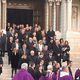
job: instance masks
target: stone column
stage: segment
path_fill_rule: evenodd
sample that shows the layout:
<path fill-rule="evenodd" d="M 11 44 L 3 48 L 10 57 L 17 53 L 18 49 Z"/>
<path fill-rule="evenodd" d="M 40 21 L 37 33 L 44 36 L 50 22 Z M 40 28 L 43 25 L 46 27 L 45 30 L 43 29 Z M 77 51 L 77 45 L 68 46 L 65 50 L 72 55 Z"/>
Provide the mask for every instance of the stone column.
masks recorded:
<path fill-rule="evenodd" d="M 48 1 L 46 0 L 45 3 L 45 29 L 47 32 L 49 28 L 47 27 L 49 27 L 48 23 L 49 15 L 48 5 Z"/>
<path fill-rule="evenodd" d="M 60 7 L 60 1 L 62 0 L 56 0 L 56 30 L 59 31 L 60 31 L 60 9 L 61 5 Z"/>
<path fill-rule="evenodd" d="M 7 12 L 6 14 L 7 8 L 6 9 L 7 2 L 6 4 L 7 1 L 6 0 L 2 0 L 2 9 L 3 7 L 2 14 L 2 29 L 5 29 L 6 31 L 6 16 Z"/>
<path fill-rule="evenodd" d="M 67 0 L 67 31 L 71 31 L 71 27 L 72 17 L 72 0 Z"/>
<path fill-rule="evenodd" d="M 56 3 L 54 1 L 53 10 L 53 17 L 54 15 L 53 20 L 53 30 L 56 31 Z"/>
<path fill-rule="evenodd" d="M 66 8 L 67 10 L 66 6 L 67 6 L 66 0 L 62 0 L 61 5 L 61 20 L 60 18 L 61 22 L 60 23 L 61 33 L 65 33 L 67 29 L 66 19 L 67 17 L 67 12 Z M 65 35 L 64 36 L 65 38 Z"/>
<path fill-rule="evenodd" d="M 48 0 L 49 5 L 48 3 L 49 6 L 48 9 L 49 7 L 49 27 L 52 27 L 53 25 L 53 6 L 52 8 L 53 4 L 53 0 Z"/>
<path fill-rule="evenodd" d="M 1 9 L 2 11 L 1 7 L 2 9 L 1 4 L 1 0 L 0 1 L 0 31 L 1 29 Z"/>

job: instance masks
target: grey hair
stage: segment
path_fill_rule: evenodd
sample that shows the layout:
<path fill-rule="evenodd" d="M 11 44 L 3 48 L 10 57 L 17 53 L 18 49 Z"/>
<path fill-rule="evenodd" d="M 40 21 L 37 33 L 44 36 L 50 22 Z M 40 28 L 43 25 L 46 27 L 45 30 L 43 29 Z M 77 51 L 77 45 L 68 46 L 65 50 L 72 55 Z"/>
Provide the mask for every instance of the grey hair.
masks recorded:
<path fill-rule="evenodd" d="M 26 63 L 22 63 L 21 65 L 21 69 L 26 69 L 27 71 L 28 67 L 28 64 Z"/>
<path fill-rule="evenodd" d="M 48 65 L 47 68 L 48 70 L 52 70 L 53 68 L 53 66 L 52 65 Z"/>

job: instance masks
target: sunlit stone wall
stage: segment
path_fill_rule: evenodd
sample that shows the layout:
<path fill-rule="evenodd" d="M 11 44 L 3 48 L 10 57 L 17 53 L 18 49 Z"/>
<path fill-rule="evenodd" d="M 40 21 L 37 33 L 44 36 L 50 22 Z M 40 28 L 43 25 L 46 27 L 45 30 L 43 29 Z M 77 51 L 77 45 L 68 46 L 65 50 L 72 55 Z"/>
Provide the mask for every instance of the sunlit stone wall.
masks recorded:
<path fill-rule="evenodd" d="M 74 73 L 76 69 L 76 68 L 80 68 L 80 0 L 73 0 L 72 3 L 72 19 L 71 30 L 70 31 L 68 30 L 66 34 L 66 39 L 69 41 L 71 49 L 70 54 L 70 59 L 74 62 L 72 64 L 74 65 L 72 67 L 73 71 L 73 75 Z M 73 11 L 73 9 L 74 9 L 74 10 Z M 74 23 L 74 24 L 73 25 L 73 23 Z"/>

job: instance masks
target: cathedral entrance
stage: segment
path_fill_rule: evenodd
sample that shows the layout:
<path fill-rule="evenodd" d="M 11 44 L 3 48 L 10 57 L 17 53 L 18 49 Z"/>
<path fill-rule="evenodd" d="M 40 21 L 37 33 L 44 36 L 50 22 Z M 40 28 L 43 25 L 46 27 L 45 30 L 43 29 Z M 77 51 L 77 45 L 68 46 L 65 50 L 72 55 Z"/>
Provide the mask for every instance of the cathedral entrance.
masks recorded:
<path fill-rule="evenodd" d="M 34 24 L 38 24 L 43 28 L 45 28 L 45 0 L 7 0 L 7 23 L 10 22 L 8 23 L 22 24 L 28 24 L 32 26 L 34 26 Z"/>
<path fill-rule="evenodd" d="M 33 10 L 21 9 L 7 9 L 7 22 L 11 23 L 20 24 L 26 24 L 33 25 Z"/>

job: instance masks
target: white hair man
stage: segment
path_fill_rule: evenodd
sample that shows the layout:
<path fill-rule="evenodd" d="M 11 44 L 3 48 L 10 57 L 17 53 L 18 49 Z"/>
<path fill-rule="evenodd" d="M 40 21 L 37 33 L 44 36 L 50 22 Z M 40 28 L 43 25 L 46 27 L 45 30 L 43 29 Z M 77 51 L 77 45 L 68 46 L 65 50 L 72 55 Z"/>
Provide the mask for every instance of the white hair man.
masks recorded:
<path fill-rule="evenodd" d="M 28 64 L 27 63 L 23 63 L 21 66 L 21 68 L 19 72 L 14 76 L 12 80 L 34 80 L 30 73 L 26 70 L 28 70 Z"/>
<path fill-rule="evenodd" d="M 28 64 L 27 63 L 23 63 L 21 66 L 21 69 L 23 69 L 27 70 L 28 68 Z"/>
<path fill-rule="evenodd" d="M 47 80 L 56 80 L 56 76 L 53 71 L 53 66 L 52 65 L 48 65 L 47 68 L 47 75 L 46 73 Z"/>
<path fill-rule="evenodd" d="M 58 80 L 73 80 L 73 76 L 70 74 L 68 66 L 66 61 L 62 63 L 62 70 L 58 71 L 58 75 L 57 73 L 58 77 Z"/>
<path fill-rule="evenodd" d="M 48 65 L 47 67 L 47 71 L 48 71 L 52 72 L 53 70 L 53 66 L 52 65 Z"/>

